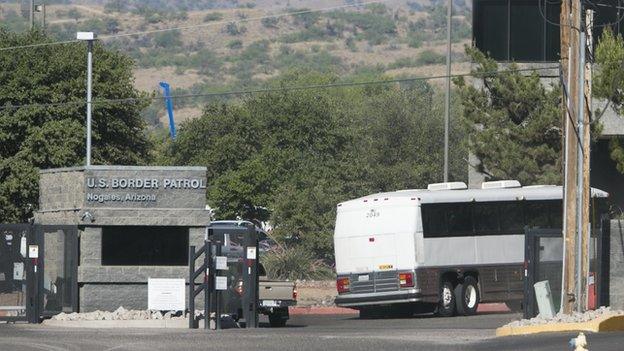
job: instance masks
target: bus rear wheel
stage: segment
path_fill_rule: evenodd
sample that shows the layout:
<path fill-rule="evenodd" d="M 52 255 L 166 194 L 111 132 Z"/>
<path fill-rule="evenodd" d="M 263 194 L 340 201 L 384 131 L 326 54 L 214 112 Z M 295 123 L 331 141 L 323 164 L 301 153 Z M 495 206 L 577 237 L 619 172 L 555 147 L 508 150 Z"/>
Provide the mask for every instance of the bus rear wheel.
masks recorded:
<path fill-rule="evenodd" d="M 437 309 L 437 315 L 444 317 L 450 317 L 454 315 L 456 310 L 456 298 L 454 292 L 454 288 L 452 282 L 446 280 L 442 282 L 440 288 L 440 292 L 439 301 Z"/>
<path fill-rule="evenodd" d="M 478 282 L 474 277 L 470 276 L 465 276 L 463 283 L 457 285 L 454 292 L 456 303 L 457 313 L 460 315 L 472 315 L 476 314 L 480 299 L 480 295 L 478 287 Z"/>

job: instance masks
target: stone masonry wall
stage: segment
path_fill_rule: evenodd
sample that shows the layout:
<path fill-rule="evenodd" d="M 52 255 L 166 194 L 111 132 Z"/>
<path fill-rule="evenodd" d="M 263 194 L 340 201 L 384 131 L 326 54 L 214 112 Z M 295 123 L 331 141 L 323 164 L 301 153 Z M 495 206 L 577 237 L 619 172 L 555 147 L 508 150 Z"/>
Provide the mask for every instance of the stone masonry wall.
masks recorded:
<path fill-rule="evenodd" d="M 128 309 L 147 309 L 147 284 L 148 278 L 183 278 L 188 282 L 188 268 L 184 266 L 101 266 L 102 229 L 95 227 L 87 227 L 81 232 L 80 249 L 80 265 L 78 269 L 79 294 L 80 298 L 80 312 L 87 312 L 98 310 L 105 310 L 112 311 L 121 306 Z M 204 228 L 189 228 L 189 244 L 198 247 L 203 245 Z M 201 277 L 195 281 L 201 284 Z M 197 304 L 201 299 L 197 299 Z M 203 305 L 198 305 L 198 309 Z"/>

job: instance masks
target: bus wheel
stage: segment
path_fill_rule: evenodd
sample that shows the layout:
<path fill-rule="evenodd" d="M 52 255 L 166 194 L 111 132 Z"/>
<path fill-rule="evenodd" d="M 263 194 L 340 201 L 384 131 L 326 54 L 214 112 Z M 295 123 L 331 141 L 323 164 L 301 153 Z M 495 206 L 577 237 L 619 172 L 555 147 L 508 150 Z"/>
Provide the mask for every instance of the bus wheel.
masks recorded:
<path fill-rule="evenodd" d="M 477 280 L 471 276 L 466 276 L 462 284 L 458 284 L 455 288 L 455 296 L 457 308 L 457 313 L 461 315 L 472 315 L 476 314 L 480 299 L 480 297 Z"/>
<path fill-rule="evenodd" d="M 447 280 L 442 282 L 440 289 L 439 304 L 438 302 L 437 314 L 443 317 L 450 317 L 455 314 L 456 306 L 456 298 L 453 292 L 453 284 Z"/>

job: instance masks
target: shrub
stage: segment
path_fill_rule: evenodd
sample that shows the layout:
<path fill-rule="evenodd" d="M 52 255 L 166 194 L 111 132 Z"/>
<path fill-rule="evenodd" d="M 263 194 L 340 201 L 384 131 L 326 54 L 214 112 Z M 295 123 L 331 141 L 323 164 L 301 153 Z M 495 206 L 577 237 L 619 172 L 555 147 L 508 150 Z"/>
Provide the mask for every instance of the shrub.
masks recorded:
<path fill-rule="evenodd" d="M 228 48 L 233 50 L 242 48 L 243 46 L 242 40 L 236 39 L 228 42 L 226 45 Z"/>
<path fill-rule="evenodd" d="M 422 46 L 423 40 L 418 36 L 412 36 L 408 38 L 407 43 L 410 48 L 418 48 Z"/>
<path fill-rule="evenodd" d="M 235 22 L 231 22 L 226 25 L 225 30 L 226 33 L 233 36 L 241 35 L 247 31 L 246 27 L 242 26 L 238 26 Z"/>
<path fill-rule="evenodd" d="M 281 36 L 278 40 L 285 43 L 290 43 L 303 42 L 317 40 L 324 40 L 328 38 L 327 34 L 320 28 L 314 26 L 297 32 L 291 33 Z"/>
<path fill-rule="evenodd" d="M 219 12 L 213 12 L 206 14 L 203 19 L 204 22 L 207 22 L 218 21 L 222 19 L 223 19 L 223 14 Z"/>
<path fill-rule="evenodd" d="M 273 17 L 262 18 L 261 23 L 262 25 L 267 28 L 276 28 L 278 23 L 279 23 L 279 18 Z"/>
<path fill-rule="evenodd" d="M 417 61 L 419 64 L 424 65 L 440 64 L 445 63 L 446 59 L 447 58 L 443 55 L 430 50 L 425 50 L 419 54 Z"/>
<path fill-rule="evenodd" d="M 278 247 L 262 255 L 261 260 L 267 272 L 269 279 L 286 279 L 290 280 L 305 279 L 328 279 L 333 277 L 333 273 L 330 267 L 323 263 L 322 260 L 315 259 L 310 251 L 303 247 L 299 246 L 293 247 Z"/>
<path fill-rule="evenodd" d="M 311 12 L 307 13 L 301 13 L 293 15 L 293 20 L 296 25 L 302 25 L 306 28 L 309 28 L 315 25 L 320 18 L 321 15 L 317 12 Z M 302 12 L 310 9 L 295 9 L 290 12 Z"/>
<path fill-rule="evenodd" d="M 362 39 L 366 40 L 372 45 L 378 45 L 384 43 L 389 36 L 396 36 L 396 26 L 394 20 L 390 17 L 373 13 L 365 13 L 341 11 L 328 12 L 327 16 L 337 21 L 349 23 L 360 30 L 357 34 L 358 39 Z"/>
<path fill-rule="evenodd" d="M 181 38 L 181 34 L 179 30 L 168 31 L 162 32 L 155 34 L 154 39 L 154 43 L 156 47 L 166 48 L 171 47 L 181 46 L 182 44 Z"/>
<path fill-rule="evenodd" d="M 413 67 L 418 66 L 421 64 L 416 59 L 409 57 L 404 57 L 396 60 L 388 65 L 388 69 L 395 69 L 407 67 Z"/>
<path fill-rule="evenodd" d="M 358 48 L 354 38 L 352 37 L 348 37 L 345 42 L 346 47 L 352 52 L 357 52 L 358 50 Z"/>

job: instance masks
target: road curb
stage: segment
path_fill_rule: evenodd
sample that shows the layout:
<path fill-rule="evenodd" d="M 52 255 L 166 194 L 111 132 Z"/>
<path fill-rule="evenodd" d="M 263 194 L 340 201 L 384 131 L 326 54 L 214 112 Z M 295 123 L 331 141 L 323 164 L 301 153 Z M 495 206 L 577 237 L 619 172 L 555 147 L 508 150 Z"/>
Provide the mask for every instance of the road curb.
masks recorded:
<path fill-rule="evenodd" d="M 312 307 L 289 307 L 289 315 L 344 315 L 359 314 L 359 311 L 354 309 L 339 307 L 330 306 L 324 307 L 310 306 Z"/>
<path fill-rule="evenodd" d="M 586 331 L 591 332 L 624 331 L 624 315 L 611 315 L 607 316 L 603 316 L 590 321 L 577 323 L 553 323 L 537 325 L 521 326 L 505 326 L 501 327 L 496 330 L 496 336 L 526 335 L 539 333 L 556 332 Z"/>
<path fill-rule="evenodd" d="M 484 304 L 479 304 L 477 310 L 478 313 L 508 313 L 512 311 L 507 307 L 505 303 L 482 303 Z"/>

